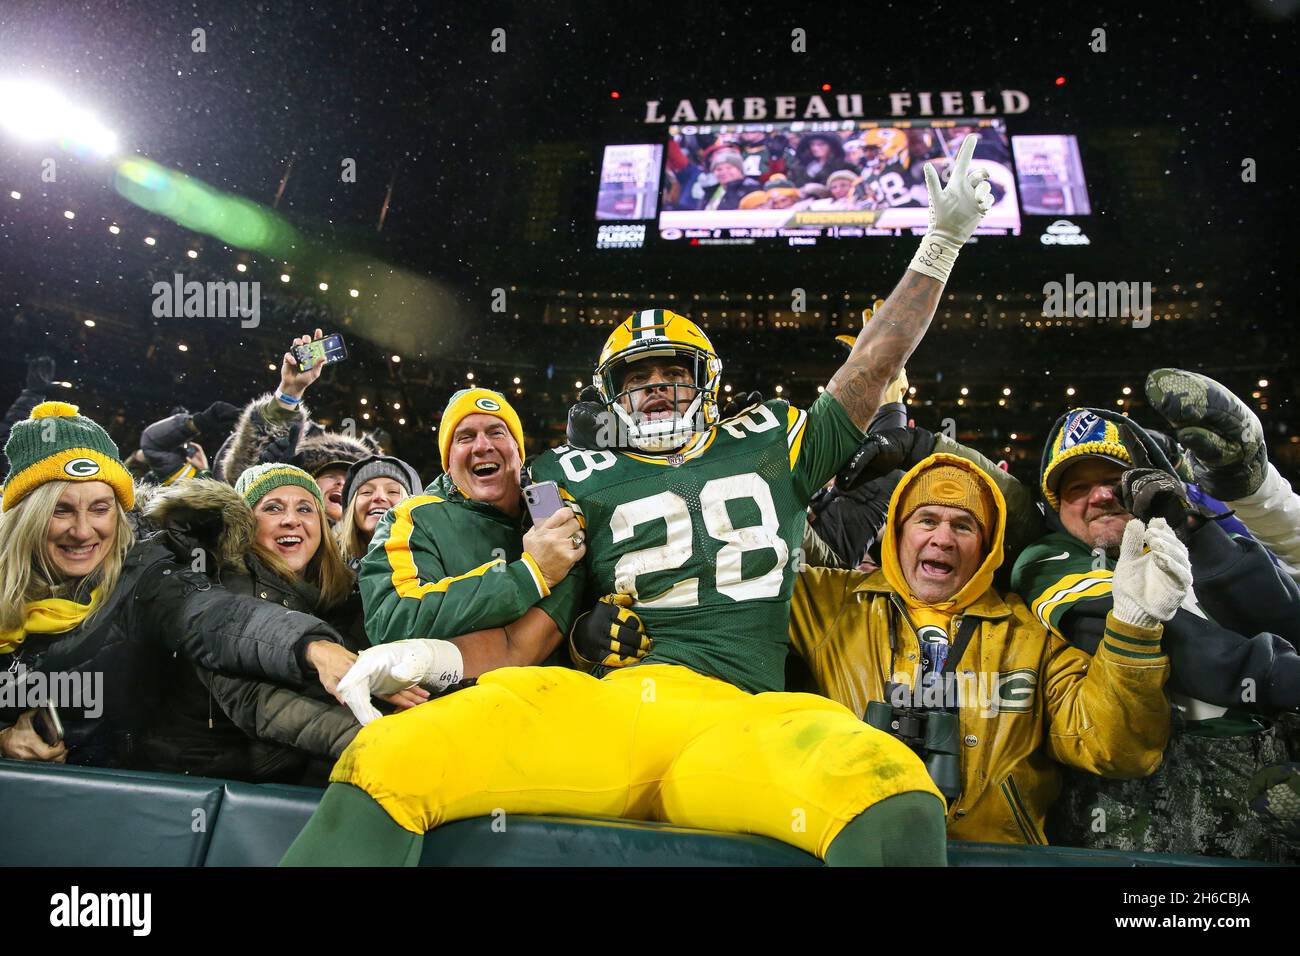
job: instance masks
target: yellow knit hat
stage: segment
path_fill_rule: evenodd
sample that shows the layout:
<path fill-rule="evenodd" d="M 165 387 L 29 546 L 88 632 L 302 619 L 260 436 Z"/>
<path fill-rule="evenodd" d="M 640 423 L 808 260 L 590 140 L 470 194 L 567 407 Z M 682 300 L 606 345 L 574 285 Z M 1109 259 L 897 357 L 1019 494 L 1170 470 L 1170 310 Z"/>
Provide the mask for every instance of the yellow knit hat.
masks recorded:
<path fill-rule="evenodd" d="M 491 390 L 478 387 L 456 391 L 451 397 L 445 409 L 439 426 L 438 443 L 443 471 L 447 469 L 450 444 L 456 428 L 465 417 L 474 414 L 485 414 L 497 417 L 503 421 L 518 445 L 520 457 L 524 457 L 525 440 L 520 418 L 503 394 Z"/>
<path fill-rule="evenodd" d="M 904 490 L 897 504 L 898 517 L 894 527 L 901 529 L 904 522 L 920 507 L 934 505 L 960 508 L 970 513 L 978 523 L 986 543 L 996 524 L 997 507 L 986 484 L 967 470 L 951 464 L 938 464 L 915 475 Z"/>

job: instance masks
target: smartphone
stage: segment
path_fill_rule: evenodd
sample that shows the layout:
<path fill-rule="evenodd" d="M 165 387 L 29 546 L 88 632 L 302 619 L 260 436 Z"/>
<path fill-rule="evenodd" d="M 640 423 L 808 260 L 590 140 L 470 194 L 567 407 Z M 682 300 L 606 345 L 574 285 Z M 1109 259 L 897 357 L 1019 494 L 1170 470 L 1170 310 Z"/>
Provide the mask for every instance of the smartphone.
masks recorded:
<path fill-rule="evenodd" d="M 335 333 L 302 345 L 293 346 L 291 350 L 298 364 L 299 371 L 306 371 L 318 365 L 342 361 L 348 357 L 344 341 L 340 334 Z"/>
<path fill-rule="evenodd" d="M 560 497 L 557 483 L 552 480 L 528 485 L 524 490 L 525 502 L 534 525 L 539 525 L 564 505 Z"/>
<path fill-rule="evenodd" d="M 64 739 L 64 728 L 56 708 L 51 704 L 46 703 L 37 709 L 33 718 L 33 725 L 39 737 L 49 746 L 55 746 Z"/>

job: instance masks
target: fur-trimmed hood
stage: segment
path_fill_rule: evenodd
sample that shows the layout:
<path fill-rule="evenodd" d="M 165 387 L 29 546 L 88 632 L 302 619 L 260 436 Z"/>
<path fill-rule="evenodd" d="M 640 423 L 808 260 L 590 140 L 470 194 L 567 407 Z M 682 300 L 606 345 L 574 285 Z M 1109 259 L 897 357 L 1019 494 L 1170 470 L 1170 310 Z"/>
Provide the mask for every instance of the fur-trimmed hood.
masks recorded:
<path fill-rule="evenodd" d="M 245 571 L 245 557 L 249 553 L 255 537 L 256 523 L 252 510 L 232 486 L 213 479 L 193 478 L 176 484 L 151 490 L 141 504 L 140 511 L 152 526 L 193 539 L 213 552 L 223 567 Z"/>
<path fill-rule="evenodd" d="M 349 465 L 363 459 L 382 453 L 379 445 L 368 432 L 357 439 L 342 433 L 323 431 L 310 431 L 299 441 L 292 462 L 313 476 L 324 467 L 333 462 L 345 462 Z"/>

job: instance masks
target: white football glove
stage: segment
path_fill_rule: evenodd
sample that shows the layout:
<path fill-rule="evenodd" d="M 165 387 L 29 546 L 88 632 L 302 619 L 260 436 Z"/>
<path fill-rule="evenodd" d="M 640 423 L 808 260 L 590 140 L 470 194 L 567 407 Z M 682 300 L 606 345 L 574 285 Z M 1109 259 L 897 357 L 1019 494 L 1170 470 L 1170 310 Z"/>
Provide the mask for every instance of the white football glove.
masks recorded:
<path fill-rule="evenodd" d="M 924 168 L 929 204 L 929 228 L 909 268 L 946 283 L 958 253 L 993 204 L 988 169 L 978 168 L 972 172 L 968 167 L 979 137 L 972 133 L 966 137 L 960 148 L 948 183 L 941 188 L 939 176 L 930 162 Z"/>
<path fill-rule="evenodd" d="M 1154 518 L 1144 527 L 1140 520 L 1134 518 L 1126 525 L 1112 582 L 1114 613 L 1118 620 L 1136 626 L 1151 627 L 1169 620 L 1182 604 L 1192 584 L 1192 574 L 1189 554 L 1185 545 L 1179 541 L 1165 519 Z"/>
<path fill-rule="evenodd" d="M 349 707 L 363 726 L 383 715 L 371 703 L 371 696 L 385 697 L 419 684 L 436 693 L 463 679 L 463 658 L 457 646 L 446 640 L 417 639 L 394 642 L 371 647 L 363 651 L 338 684 L 335 695 Z"/>

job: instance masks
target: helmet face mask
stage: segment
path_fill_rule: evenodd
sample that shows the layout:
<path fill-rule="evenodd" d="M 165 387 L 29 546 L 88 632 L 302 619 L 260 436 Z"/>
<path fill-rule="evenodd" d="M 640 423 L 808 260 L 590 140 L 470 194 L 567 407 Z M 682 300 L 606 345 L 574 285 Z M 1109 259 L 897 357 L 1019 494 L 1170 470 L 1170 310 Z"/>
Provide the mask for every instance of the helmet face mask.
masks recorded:
<path fill-rule="evenodd" d="M 613 332 L 605 344 L 593 383 L 606 410 L 609 423 L 617 428 L 619 439 L 608 443 L 610 447 L 629 447 L 648 452 L 663 452 L 678 449 L 720 420 L 716 401 L 722 364 L 704 333 L 690 320 L 666 310 L 647 310 L 633 315 Z M 655 359 L 681 365 L 690 372 L 691 383 L 669 381 L 662 377 L 626 388 L 623 383 L 638 362 Z M 664 418 L 652 418 L 636 410 L 641 394 L 652 389 L 664 392 L 672 413 Z M 681 405 L 690 398 L 685 410 Z"/>

